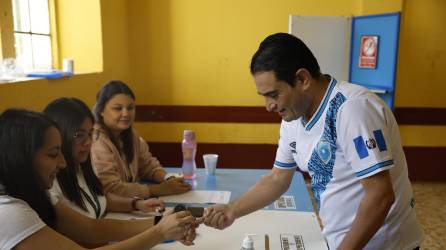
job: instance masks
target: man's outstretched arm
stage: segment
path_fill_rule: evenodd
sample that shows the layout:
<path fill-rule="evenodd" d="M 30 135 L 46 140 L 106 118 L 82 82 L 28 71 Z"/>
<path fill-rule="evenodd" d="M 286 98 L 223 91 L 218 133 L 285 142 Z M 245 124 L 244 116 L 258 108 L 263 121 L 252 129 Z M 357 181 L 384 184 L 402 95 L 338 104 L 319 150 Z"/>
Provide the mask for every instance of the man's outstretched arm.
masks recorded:
<path fill-rule="evenodd" d="M 296 170 L 294 169 L 283 169 L 273 168 L 270 173 L 257 182 L 249 191 L 242 195 L 239 199 L 232 203 L 227 205 L 215 205 L 208 208 L 205 212 L 204 221 L 205 225 L 219 229 L 223 229 L 231 225 L 234 221 L 236 219 L 266 206 L 274 201 L 287 190 L 292 180 L 293 175 Z"/>

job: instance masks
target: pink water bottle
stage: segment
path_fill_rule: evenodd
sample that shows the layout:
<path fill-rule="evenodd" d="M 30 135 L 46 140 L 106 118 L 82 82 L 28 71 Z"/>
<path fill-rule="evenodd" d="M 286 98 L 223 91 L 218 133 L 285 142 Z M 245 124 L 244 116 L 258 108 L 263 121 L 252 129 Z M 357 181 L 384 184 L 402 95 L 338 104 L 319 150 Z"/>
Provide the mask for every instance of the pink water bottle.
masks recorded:
<path fill-rule="evenodd" d="M 184 137 L 182 143 L 182 149 L 183 157 L 182 170 L 184 178 L 184 179 L 189 180 L 195 179 L 196 175 L 196 171 L 195 154 L 196 156 L 197 145 L 195 136 L 195 132 L 191 130 L 184 130 Z"/>

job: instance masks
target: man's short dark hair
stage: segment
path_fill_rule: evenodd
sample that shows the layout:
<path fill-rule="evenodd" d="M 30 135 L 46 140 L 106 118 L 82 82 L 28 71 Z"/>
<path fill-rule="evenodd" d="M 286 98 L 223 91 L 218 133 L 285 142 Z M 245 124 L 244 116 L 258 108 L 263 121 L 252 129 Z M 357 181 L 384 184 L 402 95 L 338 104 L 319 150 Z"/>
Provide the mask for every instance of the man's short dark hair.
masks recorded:
<path fill-rule="evenodd" d="M 304 68 L 308 70 L 312 77 L 318 79 L 320 74 L 320 68 L 318 62 L 309 48 L 298 38 L 292 35 L 285 33 L 277 33 L 269 36 L 262 41 L 258 49 L 252 58 L 250 68 L 251 74 L 253 75 L 260 72 L 264 72 L 273 71 L 275 75 L 276 79 L 286 82 L 292 86 L 295 86 L 295 74 L 300 68 Z"/>

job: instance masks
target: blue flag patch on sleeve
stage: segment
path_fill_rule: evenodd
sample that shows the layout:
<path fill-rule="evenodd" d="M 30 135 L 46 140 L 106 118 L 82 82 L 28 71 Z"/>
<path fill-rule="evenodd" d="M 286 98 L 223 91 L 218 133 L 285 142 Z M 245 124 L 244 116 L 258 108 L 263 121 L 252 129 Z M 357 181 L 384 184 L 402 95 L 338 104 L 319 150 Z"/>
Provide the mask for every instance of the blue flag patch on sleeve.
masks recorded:
<path fill-rule="evenodd" d="M 368 156 L 369 156 L 369 154 L 366 147 L 365 143 L 362 136 L 360 136 L 353 139 L 353 140 L 356 150 L 360 159 L 362 159 Z"/>
<path fill-rule="evenodd" d="M 374 136 L 376 140 L 378 148 L 380 152 L 384 151 L 388 150 L 387 149 L 384 137 L 382 133 L 382 130 L 377 130 L 373 131 Z"/>

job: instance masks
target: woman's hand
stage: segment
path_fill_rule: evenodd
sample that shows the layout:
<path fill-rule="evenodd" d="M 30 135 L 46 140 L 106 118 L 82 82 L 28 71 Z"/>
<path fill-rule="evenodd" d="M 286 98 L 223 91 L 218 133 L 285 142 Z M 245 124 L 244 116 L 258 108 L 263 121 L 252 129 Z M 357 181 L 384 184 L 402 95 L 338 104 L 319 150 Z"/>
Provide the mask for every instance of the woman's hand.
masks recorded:
<path fill-rule="evenodd" d="M 194 245 L 193 241 L 194 241 L 197 235 L 196 230 L 199 226 L 200 222 L 198 219 L 195 219 L 193 223 L 189 225 L 187 230 L 184 234 L 183 238 L 179 240 L 181 243 L 187 246 Z"/>
<path fill-rule="evenodd" d="M 188 191 L 192 188 L 190 184 L 184 182 L 183 178 L 171 178 L 159 184 L 153 185 L 150 186 L 152 195 L 156 196 L 171 195 L 175 194 L 184 193 Z"/>
<path fill-rule="evenodd" d="M 195 227 L 193 227 L 193 226 L 188 229 L 187 230 L 187 231 L 183 233 L 183 237 L 180 239 L 179 240 L 183 245 L 190 246 L 195 244 L 193 242 L 196 237 L 196 232 Z"/>
<path fill-rule="evenodd" d="M 165 215 L 160 221 L 157 225 L 155 225 L 165 240 L 171 240 L 173 239 L 182 241 L 183 239 L 189 242 L 189 240 L 195 238 L 195 232 L 188 232 L 192 227 L 195 231 L 195 227 L 194 223 L 195 219 L 188 211 L 182 211 L 175 213 L 171 211 Z"/>
<path fill-rule="evenodd" d="M 151 199 L 142 200 L 138 200 L 135 205 L 138 210 L 142 212 L 152 212 L 156 211 L 157 208 L 160 208 L 160 210 L 164 210 L 165 209 L 165 205 L 163 201 L 159 199 L 153 198 L 149 198 Z"/>

